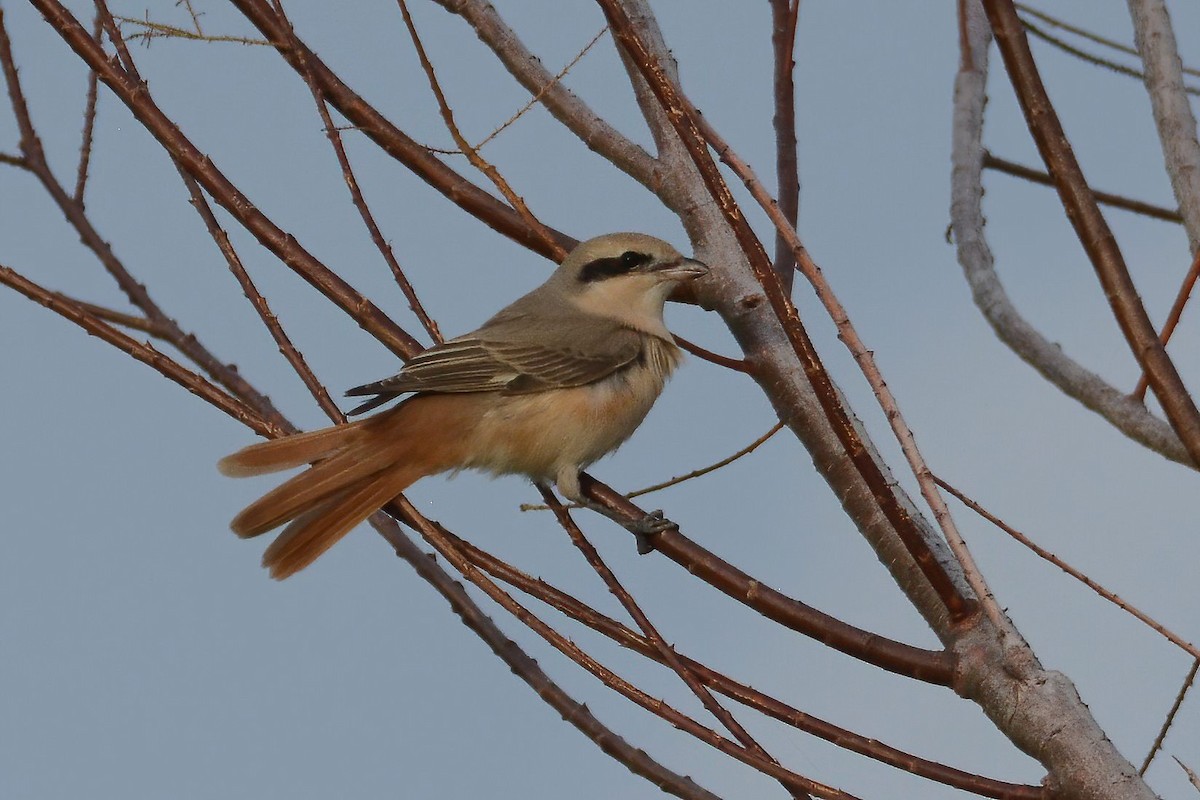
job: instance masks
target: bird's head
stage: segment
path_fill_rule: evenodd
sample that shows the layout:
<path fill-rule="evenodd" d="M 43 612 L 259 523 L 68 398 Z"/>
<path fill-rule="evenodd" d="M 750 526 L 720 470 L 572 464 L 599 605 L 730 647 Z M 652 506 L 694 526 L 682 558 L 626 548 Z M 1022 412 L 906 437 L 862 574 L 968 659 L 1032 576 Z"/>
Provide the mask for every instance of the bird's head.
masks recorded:
<path fill-rule="evenodd" d="M 662 312 L 664 301 L 678 283 L 695 279 L 708 273 L 708 267 L 700 262 L 683 256 L 669 243 L 648 235 L 636 233 L 613 233 L 590 239 L 579 244 L 562 263 L 554 277 L 555 282 L 571 301 L 583 310 L 596 315 L 621 319 L 636 327 L 648 330 L 662 328 Z"/>

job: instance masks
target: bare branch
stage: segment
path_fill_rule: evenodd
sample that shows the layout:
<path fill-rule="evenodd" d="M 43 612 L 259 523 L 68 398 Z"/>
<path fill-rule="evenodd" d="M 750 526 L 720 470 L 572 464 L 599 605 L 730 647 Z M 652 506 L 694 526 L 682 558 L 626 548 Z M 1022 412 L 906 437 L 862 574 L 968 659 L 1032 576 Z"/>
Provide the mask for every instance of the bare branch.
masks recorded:
<path fill-rule="evenodd" d="M 563 246 L 549 229 L 534 216 L 523 199 L 517 194 L 494 166 L 484 159 L 462 134 L 456 123 L 451 109 L 442 90 L 434 69 L 416 29 L 405 0 L 398 0 L 399 5 L 405 24 L 439 107 L 440 112 L 446 126 L 456 144 L 474 167 L 486 176 L 498 189 L 547 249 L 553 259 L 560 262 L 567 256 L 568 248 Z"/>
<path fill-rule="evenodd" d="M 1196 678 L 1198 670 L 1200 670 L 1200 659 L 1194 661 L 1179 690 L 1157 736 L 1139 770 L 1139 774 L 1144 776 L 1157 754 L 1161 749 L 1164 741 L 1174 723 L 1175 718 Z"/>
<path fill-rule="evenodd" d="M 1082 583 L 1101 597 L 1122 609 L 1196 659 L 1200 659 L 1200 649 L 1176 634 L 1128 602 L 1042 547 L 986 510 L 976 502 L 937 476 L 932 476 L 933 480 L 972 510 L 1042 558 Z"/>
<path fill-rule="evenodd" d="M 796 227 L 798 220 L 800 183 L 799 179 L 795 117 L 794 52 L 800 0 L 770 0 L 772 16 L 772 41 L 774 56 L 774 99 L 775 111 L 773 121 L 776 140 L 776 172 L 780 210 L 792 228 Z M 790 294 L 794 275 L 795 259 L 793 251 L 782 235 L 777 233 L 776 238 L 774 267 L 785 292 Z"/>
<path fill-rule="evenodd" d="M 1197 123 L 1184 87 L 1181 61 L 1169 14 L 1163 0 L 1127 0 L 1135 31 L 1135 40 L 1145 72 L 1145 86 L 1150 100 L 1168 175 L 1187 230 L 1193 254 L 1200 252 L 1200 141 L 1197 137 Z"/>
<path fill-rule="evenodd" d="M 703 706 L 748 750 L 773 763 L 779 764 L 712 695 L 663 638 L 632 596 L 624 587 L 574 521 L 568 512 L 547 487 L 538 486 L 540 493 L 573 543 L 641 630 L 659 656 L 661 661 L 672 669 L 698 698 Z M 784 780 L 783 784 L 797 800 L 811 800 L 803 787 Z"/>
<path fill-rule="evenodd" d="M 1164 347 L 1168 344 L 1181 317 L 1183 311 L 1191 296 L 1192 291 L 1200 275 L 1200 249 L 1198 249 L 1191 265 L 1181 285 L 1171 309 L 1160 333 L 1160 340 Z M 1140 400 L 1144 398 L 1148 383 L 1147 376 L 1143 373 L 1134 391 L 1132 396 Z"/>
<path fill-rule="evenodd" d="M 201 153 L 173 122 L 154 103 L 145 85 L 109 61 L 99 47 L 66 9 L 56 0 L 32 0 L 58 34 L 100 77 L 177 162 L 204 187 L 209 194 L 266 247 L 288 266 L 356 320 L 363 328 L 398 355 L 412 354 L 420 349 L 419 343 L 388 318 L 386 314 L 303 248 L 295 239 L 272 222 L 217 168 L 210 158 Z"/>
<path fill-rule="evenodd" d="M 704 185 L 736 236 L 753 272 L 792 346 L 849 458 L 871 489 L 875 499 L 934 591 L 945 606 L 952 621 L 962 621 L 976 612 L 976 602 L 962 593 L 959 586 L 935 556 L 921 529 L 897 497 L 868 448 L 864 446 L 855 426 L 803 326 L 796 309 L 780 283 L 761 244 L 748 224 L 710 156 L 691 105 L 642 41 L 624 9 L 616 0 L 599 0 L 613 32 L 653 92 L 703 180 Z"/>
<path fill-rule="evenodd" d="M 472 26 L 480 40 L 492 50 L 504 66 L 523 87 L 541 101 L 549 113 L 575 135 L 588 147 L 643 185 L 652 186 L 657 185 L 659 165 L 655 159 L 638 145 L 627 138 L 599 116 L 560 81 L 562 74 L 553 77 L 501 17 L 491 3 L 480 0 L 433 0 L 450 12 L 459 15 Z"/>
<path fill-rule="evenodd" d="M 84 121 L 75 189 L 72 196 L 74 202 L 82 207 L 84 203 L 84 194 L 86 185 L 93 142 L 94 127 L 97 109 L 98 79 L 95 70 L 89 71 L 84 114 Z M 101 15 L 97 13 L 94 21 L 92 35 L 94 40 L 100 41 L 102 33 Z"/>
<path fill-rule="evenodd" d="M 542 238 L 530 228 L 517 213 L 493 196 L 468 181 L 435 157 L 425 148 L 407 136 L 352 90 L 297 38 L 288 36 L 286 25 L 271 8 L 260 0 L 230 0 L 275 45 L 278 52 L 293 68 L 302 74 L 306 64 L 325 99 L 359 130 L 424 181 L 481 222 L 536 252 L 552 258 L 557 249 L 547 247 Z M 554 230 L 553 237 L 561 249 L 569 250 L 578 242 L 572 237 Z"/>
<path fill-rule="evenodd" d="M 739 682 L 679 653 L 685 667 L 701 681 L 727 697 L 792 727 L 823 739 L 841 747 L 919 776 L 983 796 L 1013 800 L 1037 800 L 1046 796 L 1042 787 L 1014 784 L 987 778 L 922 758 L 820 719 Z M 491 554 L 446 532 L 468 559 L 494 577 L 545 603 L 577 621 L 650 659 L 663 663 L 663 656 L 648 639 L 543 580 L 532 577 Z"/>
<path fill-rule="evenodd" d="M 1101 191 L 1093 191 L 1097 202 L 1130 211 L 1135 213 L 1169 222 L 1182 223 L 1182 215 L 1176 210 Z M 984 150 L 983 159 L 983 167 L 1019 177 L 1032 182 L 1053 187 L 1054 179 L 1048 173 L 997 157 Z"/>
<path fill-rule="evenodd" d="M 715 795 L 696 784 L 692 779 L 667 769 L 643 751 L 634 747 L 598 720 L 586 706 L 574 700 L 543 671 L 537 663 L 501 631 L 470 597 L 461 585 L 404 534 L 394 520 L 383 512 L 378 512 L 368 519 L 372 526 L 419 575 L 444 597 L 465 626 L 481 638 L 501 660 L 542 699 L 559 713 L 563 719 L 580 731 L 606 754 L 663 790 L 684 800 L 720 800 Z M 461 544 L 462 540 L 439 528 L 452 543 Z"/>
<path fill-rule="evenodd" d="M 1113 312 L 1134 356 L 1145 371 L 1168 420 L 1196 465 L 1200 465 L 1200 413 L 1167 352 L 1163 347 L 1136 290 L 1115 239 L 1097 205 L 1043 84 L 1012 0 L 984 0 L 984 5 L 1013 86 L 1029 127 L 1048 170 L 1055 179 L 1060 197 L 1078 237 L 1096 272 Z M 1183 198 L 1178 197 L 1186 221 L 1189 213 Z"/>
<path fill-rule="evenodd" d="M 61 316 L 148 366 L 263 436 L 279 436 L 285 431 L 275 423 L 264 419 L 256 410 L 242 400 L 226 393 L 201 376 L 187 369 L 148 344 L 137 341 L 109 325 L 63 295 L 46 289 L 4 265 L 0 265 L 0 282 Z"/>
<path fill-rule="evenodd" d="M 1176 756 L 1172 756 L 1172 757 L 1185 773 L 1195 789 L 1200 792 L 1200 775 L 1188 766 Z"/>
<path fill-rule="evenodd" d="M 859 659 L 899 674 L 932 683 L 949 685 L 953 678 L 953 661 L 946 652 L 924 650 L 854 627 L 788 596 L 753 578 L 688 538 L 679 530 L 669 529 L 655 535 L 655 550 L 684 567 L 687 571 L 720 591 L 782 625 Z M 645 511 L 612 488 L 582 472 L 581 487 L 586 496 L 633 522 L 645 518 Z"/>
<path fill-rule="evenodd" d="M 955 83 L 951 187 L 951 218 L 957 256 L 972 291 L 975 302 L 1002 342 L 1060 390 L 1099 415 L 1132 440 L 1179 463 L 1190 466 L 1193 462 L 1169 424 L 1149 412 L 1146 407 L 1066 355 L 1061 348 L 1048 340 L 1018 312 L 996 274 L 993 256 L 984 233 L 982 174 L 985 153 L 982 144 L 986 91 L 987 56 L 986 40 L 974 49 L 964 46 L 964 60 Z"/>

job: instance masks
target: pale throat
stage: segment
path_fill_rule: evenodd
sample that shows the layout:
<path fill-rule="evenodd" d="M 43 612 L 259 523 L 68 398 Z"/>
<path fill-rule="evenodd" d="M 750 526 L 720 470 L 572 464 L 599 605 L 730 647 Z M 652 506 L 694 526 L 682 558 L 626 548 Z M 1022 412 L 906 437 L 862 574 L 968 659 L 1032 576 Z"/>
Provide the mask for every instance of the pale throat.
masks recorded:
<path fill-rule="evenodd" d="M 613 279 L 599 282 L 590 286 L 583 292 L 570 298 L 577 307 L 590 314 L 619 321 L 632 328 L 661 338 L 668 342 L 675 341 L 663 322 L 663 312 L 665 301 L 674 285 L 672 281 L 656 282 L 648 287 L 644 280 Z"/>

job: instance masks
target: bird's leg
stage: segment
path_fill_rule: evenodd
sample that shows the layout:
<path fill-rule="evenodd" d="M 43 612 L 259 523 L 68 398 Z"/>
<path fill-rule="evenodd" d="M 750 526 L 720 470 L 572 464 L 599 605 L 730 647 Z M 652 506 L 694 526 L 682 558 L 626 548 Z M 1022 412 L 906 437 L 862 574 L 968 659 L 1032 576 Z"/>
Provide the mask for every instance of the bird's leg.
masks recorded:
<path fill-rule="evenodd" d="M 570 468 L 565 468 L 557 473 L 555 483 L 560 493 L 573 503 L 601 514 L 616 522 L 636 536 L 638 553 L 644 555 L 654 551 L 654 538 L 666 529 L 678 528 L 677 524 L 665 517 L 662 510 L 657 510 L 647 513 L 639 520 L 632 522 L 618 513 L 586 497 L 580 486 L 578 471 Z"/>

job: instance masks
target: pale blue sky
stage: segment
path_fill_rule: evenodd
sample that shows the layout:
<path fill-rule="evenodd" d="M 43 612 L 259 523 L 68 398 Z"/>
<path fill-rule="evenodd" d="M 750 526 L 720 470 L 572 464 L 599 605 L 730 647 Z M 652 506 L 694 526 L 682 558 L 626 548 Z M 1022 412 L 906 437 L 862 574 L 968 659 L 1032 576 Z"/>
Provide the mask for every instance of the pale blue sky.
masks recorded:
<path fill-rule="evenodd" d="M 278 585 L 257 566 L 263 543 L 236 540 L 227 520 L 271 481 L 230 481 L 215 472 L 215 460 L 253 439 L 244 428 L 57 317 L 4 289 L 0 296 L 0 796 L 18 798 L 524 797 L 657 798 L 660 791 L 602 755 L 519 682 L 375 534 L 360 529 L 304 574 Z M 935 471 L 1191 640 L 1200 639 L 1194 475 L 1138 447 L 1052 389 L 994 338 L 974 307 L 944 232 L 948 221 L 951 90 L 957 58 L 953 3 L 804 2 L 797 48 L 798 119 L 803 190 L 800 231 L 871 347 Z M 1014 751 L 972 705 L 941 689 L 890 676 L 779 629 L 690 580 L 665 558 L 636 556 L 625 533 L 587 514 L 585 528 L 678 649 L 817 715 L 924 756 L 1007 780 L 1037 782 L 1039 765 Z M 133 51 L 156 99 L 262 210 L 409 328 L 418 329 L 353 210 L 306 90 L 268 49 L 162 41 Z M 654 498 L 691 536 L 767 582 L 843 619 L 922 646 L 936 641 L 889 580 L 794 441 L 779 435 L 750 459 Z M 306 428 L 324 421 L 244 303 L 165 157 L 110 95 L 102 93 L 89 208 L 100 231 L 163 306 Z M 955 513 L 1000 600 L 1048 666 L 1068 673 L 1116 744 L 1135 762 L 1143 758 L 1190 663 L 1184 654 L 955 506 Z M 549 265 L 478 225 L 351 133 L 346 136 L 360 180 L 398 257 L 445 333 L 463 333 L 544 278 Z M 1138 373 L 1051 191 L 990 174 L 985 209 L 1000 274 L 1022 311 L 1073 355 L 1120 386 L 1134 386 Z M 766 3 L 655 2 L 690 96 L 763 176 L 772 173 L 769 19 Z M 615 229 L 643 229 L 687 247 L 680 226 L 643 192 L 535 109 L 485 150 L 546 221 L 581 238 Z M 749 381 L 691 358 L 632 442 L 593 471 L 619 488 L 634 489 L 728 455 L 774 423 L 767 402 Z M 1171 204 L 1145 96 L 1136 80 L 1097 71 L 1035 45 L 1068 132 L 1095 187 Z M 393 3 L 334 4 L 289 2 L 299 35 L 408 133 L 436 146 L 449 144 Z M 619 615 L 619 610 L 550 519 L 515 510 L 535 495 L 521 480 L 464 476 L 420 482 L 411 498 L 453 530 Z M 243 258 L 318 373 L 335 392 L 394 371 L 395 359 L 239 231 L 230 230 Z M 560 683 L 633 743 L 725 798 L 783 796 L 778 786 L 634 709 L 497 612 L 500 623 Z M 122 299 L 26 173 L 0 168 L 0 260 L 51 287 L 116 306 Z M 71 179 L 86 73 L 34 10 L 17 1 L 3 3 L 26 94 L 59 177 Z M 460 20 L 418 0 L 412 8 L 463 128 L 477 141 L 528 99 Z M 960 796 L 742 712 L 739 716 L 785 765 L 868 798 Z M 1161 321 L 1187 263 L 1186 241 L 1178 227 L 1107 212 L 1154 319 Z M 499 3 L 500 11 L 553 71 L 568 61 L 604 24 L 593 4 Z M 872 397 L 805 285 L 796 298 L 829 365 L 906 485 L 912 487 Z M 648 142 L 607 37 L 573 71 L 567 83 L 629 135 Z M 986 141 L 996 154 L 1035 164 L 1036 155 L 995 59 Z M 605 662 L 691 713 L 704 714 L 677 677 L 576 630 Z M 1133 38 L 1124 3 L 1060 0 L 1052 9 L 1124 42 Z M 679 333 L 731 354 L 735 345 L 715 317 L 672 306 L 667 321 Z M 1182 712 L 1166 751 L 1197 761 L 1200 722 L 1195 699 Z M 1187 379 L 1199 386 L 1197 313 L 1188 315 L 1172 348 Z M 1200 10 L 1172 4 L 1187 61 L 1200 65 Z M 221 2 L 200 3 L 209 32 L 251 34 L 249 25 Z M 1164 796 L 1188 791 L 1171 759 L 1161 757 L 1150 776 Z M 0 150 L 15 152 L 17 137 L 9 113 L 0 113 Z M 164 2 L 151 15 L 184 23 L 183 12 Z M 145 5 L 114 3 L 117 13 L 142 17 Z"/>

